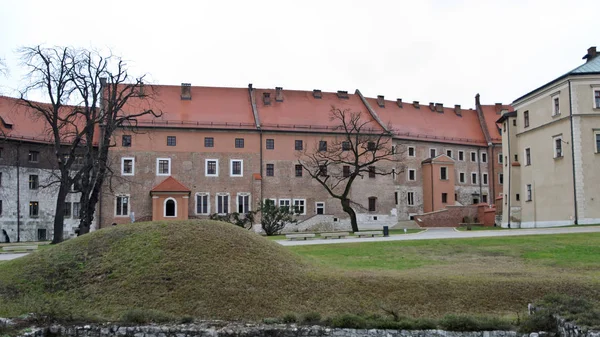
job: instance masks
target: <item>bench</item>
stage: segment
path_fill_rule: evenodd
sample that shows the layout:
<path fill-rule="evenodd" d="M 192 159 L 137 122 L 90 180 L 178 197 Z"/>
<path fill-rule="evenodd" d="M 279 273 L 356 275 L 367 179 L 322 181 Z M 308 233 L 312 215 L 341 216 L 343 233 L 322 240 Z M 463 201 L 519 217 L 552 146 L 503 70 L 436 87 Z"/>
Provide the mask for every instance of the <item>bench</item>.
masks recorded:
<path fill-rule="evenodd" d="M 350 234 L 347 232 L 334 232 L 330 233 L 321 233 L 320 236 L 325 239 L 330 238 L 337 238 L 339 239 L 347 237 Z"/>
<path fill-rule="evenodd" d="M 38 246 L 36 245 L 33 245 L 29 246 L 7 246 L 3 247 L 3 251 L 33 251 L 38 249 Z"/>
<path fill-rule="evenodd" d="M 286 239 L 292 240 L 297 239 L 301 239 L 305 240 L 308 238 L 314 238 L 315 236 L 315 234 L 286 234 Z"/>
<path fill-rule="evenodd" d="M 365 231 L 363 232 L 355 232 L 354 235 L 359 238 L 364 237 L 374 237 L 379 235 L 383 236 L 383 231 Z"/>

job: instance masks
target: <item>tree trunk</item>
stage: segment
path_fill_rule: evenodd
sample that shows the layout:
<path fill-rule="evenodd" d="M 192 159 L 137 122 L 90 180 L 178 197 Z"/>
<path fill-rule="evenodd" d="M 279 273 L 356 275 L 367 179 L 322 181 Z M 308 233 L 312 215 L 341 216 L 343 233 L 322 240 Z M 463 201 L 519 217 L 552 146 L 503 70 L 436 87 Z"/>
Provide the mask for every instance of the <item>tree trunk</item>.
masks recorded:
<path fill-rule="evenodd" d="M 54 221 L 54 233 L 53 237 L 52 244 L 56 244 L 63 241 L 64 233 L 64 218 L 65 202 L 67 194 L 68 194 L 69 184 L 63 182 L 68 181 L 68 172 L 66 178 L 62 177 L 56 202 L 56 209 Z"/>
<path fill-rule="evenodd" d="M 89 195 L 84 195 L 83 192 L 80 199 L 82 210 L 82 216 L 80 222 L 80 235 L 88 233 L 91 227 L 93 221 L 97 203 L 98 203 L 106 171 L 106 164 L 107 150 L 101 154 L 95 169 L 99 171 L 93 174 L 91 179 L 86 176 L 90 181 L 88 181 L 89 185 L 93 187 Z"/>
<path fill-rule="evenodd" d="M 341 199 L 342 208 L 350 217 L 351 222 L 352 232 L 357 232 L 359 231 L 357 223 L 356 213 L 355 212 L 350 205 L 350 199 L 345 198 L 347 199 Z"/>

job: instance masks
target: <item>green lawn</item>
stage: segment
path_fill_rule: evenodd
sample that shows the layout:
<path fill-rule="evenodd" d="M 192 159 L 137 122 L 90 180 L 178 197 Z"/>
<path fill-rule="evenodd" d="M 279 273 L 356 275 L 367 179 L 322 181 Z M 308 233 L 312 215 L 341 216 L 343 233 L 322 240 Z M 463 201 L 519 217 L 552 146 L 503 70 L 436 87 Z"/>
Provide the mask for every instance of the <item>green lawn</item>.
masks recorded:
<path fill-rule="evenodd" d="M 425 230 L 426 229 L 407 229 L 407 231 L 405 234 L 404 229 L 390 229 L 389 231 L 390 235 L 396 235 L 413 234 L 421 232 Z M 286 239 L 285 235 L 276 235 L 267 237 L 270 240 L 275 240 L 273 241 L 282 240 L 286 240 Z M 350 236 L 354 236 L 354 234 L 350 232 Z M 319 237 L 318 233 L 315 234 L 317 234 L 316 238 L 318 239 Z M 334 240 L 336 239 L 331 239 Z"/>

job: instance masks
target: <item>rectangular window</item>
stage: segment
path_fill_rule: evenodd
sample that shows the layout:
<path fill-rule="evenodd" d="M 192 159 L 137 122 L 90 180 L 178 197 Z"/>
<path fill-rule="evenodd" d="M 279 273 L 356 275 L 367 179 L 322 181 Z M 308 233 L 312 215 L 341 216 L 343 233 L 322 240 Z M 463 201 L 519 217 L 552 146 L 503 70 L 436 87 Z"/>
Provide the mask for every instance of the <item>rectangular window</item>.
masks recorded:
<path fill-rule="evenodd" d="M 132 142 L 131 137 L 131 135 L 122 135 L 122 147 L 131 147 Z"/>
<path fill-rule="evenodd" d="M 325 214 L 325 203 L 323 202 L 316 202 L 315 205 L 315 210 L 316 214 Z"/>
<path fill-rule="evenodd" d="M 129 205 L 128 207 L 129 201 L 129 197 L 127 196 L 117 196 L 116 199 L 116 208 L 115 215 L 118 216 L 128 216 L 129 214 Z"/>
<path fill-rule="evenodd" d="M 367 144 L 367 150 L 371 151 L 375 151 L 376 149 L 376 143 L 372 141 L 369 141 Z"/>
<path fill-rule="evenodd" d="M 207 193 L 197 193 L 196 196 L 196 214 L 202 214 L 206 215 L 210 214 L 209 194 Z"/>
<path fill-rule="evenodd" d="M 600 131 L 596 131 L 594 135 L 595 137 L 595 141 L 596 153 L 600 153 Z"/>
<path fill-rule="evenodd" d="M 289 212 L 291 205 L 291 200 L 289 199 L 279 199 L 279 206 L 281 209 Z"/>
<path fill-rule="evenodd" d="M 39 152 L 37 151 L 29 151 L 28 157 L 28 161 L 31 162 L 38 162 L 39 160 Z"/>
<path fill-rule="evenodd" d="M 411 181 L 415 181 L 416 179 L 416 170 L 412 169 L 409 169 L 408 172 L 408 180 Z"/>
<path fill-rule="evenodd" d="M 376 176 L 376 168 L 373 166 L 371 166 L 368 168 L 369 178 L 375 178 Z"/>
<path fill-rule="evenodd" d="M 318 151 L 319 150 L 321 152 L 327 151 L 327 141 L 319 141 Z"/>
<path fill-rule="evenodd" d="M 471 162 L 477 162 L 477 154 L 476 152 L 472 152 L 470 153 L 471 157 Z"/>
<path fill-rule="evenodd" d="M 500 153 L 498 155 L 498 163 L 501 164 L 503 163 L 503 155 L 504 154 Z"/>
<path fill-rule="evenodd" d="M 75 219 L 79 219 L 81 215 L 81 206 L 80 202 L 73 202 L 73 216 Z"/>
<path fill-rule="evenodd" d="M 600 109 L 600 90 L 594 90 L 594 101 L 595 105 L 593 106 L 597 109 Z"/>
<path fill-rule="evenodd" d="M 269 176 L 274 176 L 274 164 L 266 164 L 266 175 Z"/>
<path fill-rule="evenodd" d="M 320 165 L 319 168 L 319 176 L 327 176 L 327 165 Z"/>
<path fill-rule="evenodd" d="M 440 167 L 440 179 L 443 180 L 447 180 L 448 178 L 447 171 L 447 167 Z"/>
<path fill-rule="evenodd" d="M 559 97 L 554 97 L 553 100 L 553 116 L 561 114 L 560 113 L 560 108 Z"/>
<path fill-rule="evenodd" d="M 212 137 L 205 137 L 204 140 L 204 145 L 206 148 L 210 148 L 214 147 L 214 138 Z"/>
<path fill-rule="evenodd" d="M 216 197 L 217 209 L 217 213 L 220 214 L 228 214 L 229 212 L 229 195 L 225 194 L 218 194 Z"/>
<path fill-rule="evenodd" d="M 483 173 L 482 176 L 482 182 L 484 185 L 488 185 L 488 175 L 487 173 Z"/>
<path fill-rule="evenodd" d="M 29 206 L 29 216 L 32 217 L 38 217 L 39 215 L 39 202 L 37 201 L 30 201 Z"/>
<path fill-rule="evenodd" d="M 517 126 L 517 120 L 515 119 L 513 119 L 513 124 L 512 122 L 513 126 Z"/>
<path fill-rule="evenodd" d="M 518 156 L 516 153 L 514 156 L 514 161 L 517 162 L 518 162 Z"/>
<path fill-rule="evenodd" d="M 524 127 L 529 127 L 529 111 L 525 111 L 523 115 L 524 119 Z"/>
<path fill-rule="evenodd" d="M 176 136 L 167 136 L 167 146 L 176 146 Z"/>
<path fill-rule="evenodd" d="M 447 203 L 447 193 L 442 193 L 441 197 L 442 201 L 442 203 Z"/>
<path fill-rule="evenodd" d="M 473 184 L 477 184 L 477 173 L 472 173 L 471 178 L 471 183 Z"/>
<path fill-rule="evenodd" d="M 158 176 L 167 176 L 171 174 L 171 159 L 169 158 L 157 158 L 157 171 L 156 171 Z"/>
<path fill-rule="evenodd" d="M 297 164 L 296 166 L 295 164 L 295 177 L 302 177 L 303 172 L 303 168 L 302 165 Z"/>
<path fill-rule="evenodd" d="M 295 150 L 299 151 L 303 150 L 303 141 L 301 140 L 295 140 Z"/>
<path fill-rule="evenodd" d="M 218 177 L 219 169 L 218 160 L 216 159 L 206 159 L 205 162 L 205 176 Z"/>
<path fill-rule="evenodd" d="M 266 149 L 271 150 L 275 149 L 274 148 L 274 139 L 266 139 Z"/>
<path fill-rule="evenodd" d="M 520 201 L 520 194 L 518 193 L 516 193 L 515 196 L 516 201 Z"/>
<path fill-rule="evenodd" d="M 525 165 L 527 166 L 531 165 L 531 155 L 530 148 L 526 148 L 525 151 Z"/>
<path fill-rule="evenodd" d="M 498 176 L 498 180 L 500 185 L 501 184 L 502 186 L 503 182 L 503 173 L 499 173 Z"/>
<path fill-rule="evenodd" d="M 481 162 L 483 163 L 487 163 L 487 153 L 483 152 L 481 154 Z"/>
<path fill-rule="evenodd" d="M 464 172 L 460 172 L 459 175 L 459 182 L 461 183 L 465 183 L 465 174 Z"/>
<path fill-rule="evenodd" d="M 414 204 L 414 192 L 407 192 L 407 203 L 409 206 L 413 206 Z"/>
<path fill-rule="evenodd" d="M 134 158 L 121 158 L 121 174 L 124 176 L 130 176 L 134 175 Z"/>
<path fill-rule="evenodd" d="M 34 190 L 38 189 L 39 185 L 39 180 L 38 175 L 29 175 L 29 189 Z"/>
<path fill-rule="evenodd" d="M 306 214 L 305 199 L 295 199 L 293 200 L 294 208 L 294 212 L 301 215 L 305 215 Z"/>
<path fill-rule="evenodd" d="M 344 166 L 343 167 L 343 177 L 349 177 L 350 175 L 350 166 L 346 165 Z"/>
<path fill-rule="evenodd" d="M 557 136 L 553 138 L 554 144 L 554 158 L 559 158 L 563 156 L 562 145 L 562 136 Z"/>
<path fill-rule="evenodd" d="M 342 151 L 350 151 L 351 149 L 350 142 L 348 141 L 343 141 L 342 144 Z"/>
<path fill-rule="evenodd" d="M 526 201 L 531 201 L 532 199 L 532 186 L 531 184 L 527 184 L 526 187 L 527 194 L 527 198 Z"/>
<path fill-rule="evenodd" d="M 410 146 L 412 147 L 408 147 L 408 156 L 411 157 L 415 157 L 415 147 Z"/>
<path fill-rule="evenodd" d="M 375 197 L 369 197 L 368 200 L 369 211 L 371 212 L 375 212 L 376 210 L 376 204 L 377 198 Z"/>
<path fill-rule="evenodd" d="M 433 158 L 437 156 L 437 150 L 432 148 L 431 150 L 430 148 L 430 158 Z"/>
<path fill-rule="evenodd" d="M 464 161 L 464 151 L 458 151 L 458 160 L 460 161 Z"/>
<path fill-rule="evenodd" d="M 446 150 L 446 155 L 451 158 L 453 158 L 453 154 L 452 150 Z"/>
<path fill-rule="evenodd" d="M 70 202 L 65 202 L 64 211 L 64 217 L 67 218 L 71 218 L 72 212 L 72 203 Z"/>
<path fill-rule="evenodd" d="M 235 138 L 235 148 L 244 148 L 244 138 Z"/>
<path fill-rule="evenodd" d="M 235 177 L 242 177 L 243 175 L 243 160 L 235 159 L 231 159 L 230 162 L 230 176 Z"/>
<path fill-rule="evenodd" d="M 250 210 L 250 198 L 249 194 L 245 193 L 241 194 L 238 194 L 237 199 L 238 213 L 241 214 L 247 214 Z"/>
<path fill-rule="evenodd" d="M 504 162 L 504 166 L 506 167 L 508 163 L 508 161 L 507 156 L 504 156 L 505 161 Z"/>
<path fill-rule="evenodd" d="M 482 194 L 482 201 L 483 203 L 487 203 L 488 201 L 488 197 L 485 193 L 483 196 Z"/>

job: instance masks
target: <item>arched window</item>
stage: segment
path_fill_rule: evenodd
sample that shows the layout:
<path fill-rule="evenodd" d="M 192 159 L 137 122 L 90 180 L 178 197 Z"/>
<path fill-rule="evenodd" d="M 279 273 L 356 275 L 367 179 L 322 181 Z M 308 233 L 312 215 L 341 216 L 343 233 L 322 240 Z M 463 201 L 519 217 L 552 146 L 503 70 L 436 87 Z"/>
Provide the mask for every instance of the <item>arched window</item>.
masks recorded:
<path fill-rule="evenodd" d="M 167 217 L 176 217 L 177 215 L 177 211 L 176 213 L 177 204 L 174 198 L 169 198 L 165 200 L 164 207 L 164 216 Z"/>

